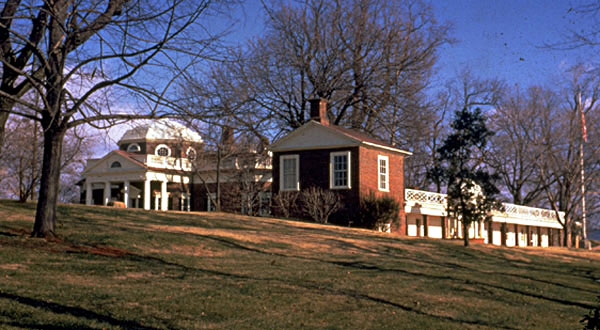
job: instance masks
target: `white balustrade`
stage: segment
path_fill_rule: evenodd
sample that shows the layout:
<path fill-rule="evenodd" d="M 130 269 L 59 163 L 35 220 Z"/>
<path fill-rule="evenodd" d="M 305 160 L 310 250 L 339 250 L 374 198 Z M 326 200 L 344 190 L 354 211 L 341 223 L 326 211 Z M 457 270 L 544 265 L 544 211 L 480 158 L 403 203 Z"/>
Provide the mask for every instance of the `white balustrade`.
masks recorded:
<path fill-rule="evenodd" d="M 495 216 L 504 217 L 521 218 L 519 219 L 553 223 L 557 222 L 556 214 L 555 211 L 548 209 L 544 209 L 507 203 L 503 203 L 504 208 L 504 212 L 494 212 Z M 447 195 L 443 194 L 425 191 L 409 189 L 405 189 L 405 201 L 409 204 L 416 204 L 432 206 L 434 205 L 445 209 L 447 204 Z M 562 219 L 564 216 L 564 212 L 558 212 Z"/>

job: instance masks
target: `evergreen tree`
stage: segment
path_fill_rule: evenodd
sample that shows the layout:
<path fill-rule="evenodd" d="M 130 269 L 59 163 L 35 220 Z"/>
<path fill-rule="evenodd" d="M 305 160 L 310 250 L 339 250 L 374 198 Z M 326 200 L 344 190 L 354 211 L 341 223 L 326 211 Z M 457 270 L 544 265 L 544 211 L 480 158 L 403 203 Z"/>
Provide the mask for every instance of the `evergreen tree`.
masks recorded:
<path fill-rule="evenodd" d="M 488 129 L 485 123 L 485 117 L 479 107 L 472 111 L 466 107 L 459 111 L 455 112 L 455 118 L 451 125 L 452 131 L 437 151 L 439 159 L 438 165 L 428 170 L 429 177 L 447 185 L 447 215 L 459 218 L 462 223 L 464 245 L 469 247 L 469 229 L 472 223 L 480 223 L 491 220 L 491 210 L 499 210 L 503 207 L 495 198 L 500 192 L 495 185 L 496 175 L 489 173 L 484 161 L 484 158 L 488 140 L 494 133 Z"/>

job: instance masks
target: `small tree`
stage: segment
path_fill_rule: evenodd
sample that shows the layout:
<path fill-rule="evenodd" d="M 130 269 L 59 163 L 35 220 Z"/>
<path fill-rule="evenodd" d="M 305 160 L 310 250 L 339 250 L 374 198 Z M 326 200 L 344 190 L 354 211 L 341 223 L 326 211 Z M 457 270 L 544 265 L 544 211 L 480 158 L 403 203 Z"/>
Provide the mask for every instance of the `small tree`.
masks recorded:
<path fill-rule="evenodd" d="M 455 113 L 455 118 L 451 126 L 453 131 L 438 150 L 440 161 L 439 165 L 429 170 L 429 176 L 447 184 L 447 211 L 449 215 L 459 218 L 462 223 L 464 245 L 469 247 L 469 229 L 472 223 L 490 220 L 490 212 L 495 209 L 499 210 L 503 207 L 494 197 L 500 192 L 494 183 L 497 179 L 495 175 L 488 173 L 484 163 L 485 153 L 488 139 L 494 134 L 486 127 L 485 118 L 479 107 L 472 112 L 466 107 Z"/>
<path fill-rule="evenodd" d="M 331 191 L 316 187 L 310 187 L 302 191 L 301 196 L 301 204 L 303 212 L 308 215 L 314 220 L 319 223 L 328 223 L 328 220 L 331 215 L 341 208 L 341 204 L 339 195 Z"/>

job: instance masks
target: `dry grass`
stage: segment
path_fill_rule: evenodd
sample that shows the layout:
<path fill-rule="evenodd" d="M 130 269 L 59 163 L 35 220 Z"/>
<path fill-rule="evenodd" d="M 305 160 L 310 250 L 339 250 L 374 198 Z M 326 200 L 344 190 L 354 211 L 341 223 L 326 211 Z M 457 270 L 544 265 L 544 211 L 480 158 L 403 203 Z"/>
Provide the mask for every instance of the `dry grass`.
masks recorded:
<path fill-rule="evenodd" d="M 464 249 L 462 242 L 405 238 L 370 231 L 302 222 L 214 213 L 153 212 L 81 206 L 64 206 L 59 209 L 59 239 L 52 242 L 28 238 L 33 216 L 33 206 L 0 201 L 0 219 L 11 219 L 0 222 L 0 329 L 40 328 L 45 329 L 290 329 L 294 328 L 325 329 L 579 329 L 579 321 L 595 304 L 595 297 L 600 294 L 600 253 L 553 248 L 507 248 L 477 245 Z"/>

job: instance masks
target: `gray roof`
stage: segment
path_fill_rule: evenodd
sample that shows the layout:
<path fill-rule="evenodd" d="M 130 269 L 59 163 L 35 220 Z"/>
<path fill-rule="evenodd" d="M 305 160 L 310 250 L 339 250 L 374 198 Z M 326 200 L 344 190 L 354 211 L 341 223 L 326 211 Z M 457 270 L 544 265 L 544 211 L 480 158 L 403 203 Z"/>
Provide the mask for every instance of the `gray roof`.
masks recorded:
<path fill-rule="evenodd" d="M 193 130 L 188 128 L 182 124 L 169 119 L 159 119 L 138 126 L 128 130 L 118 142 L 153 140 L 180 140 L 194 142 L 202 142 L 201 136 Z"/>

